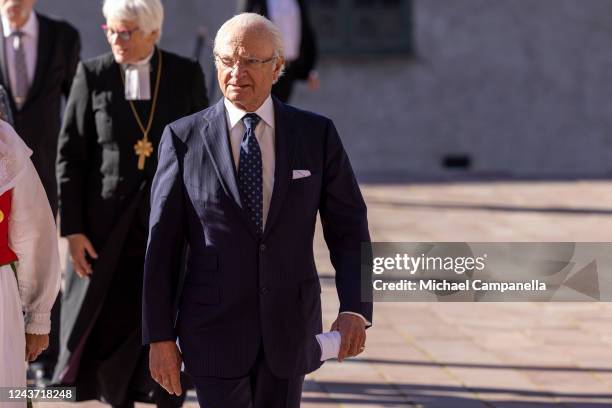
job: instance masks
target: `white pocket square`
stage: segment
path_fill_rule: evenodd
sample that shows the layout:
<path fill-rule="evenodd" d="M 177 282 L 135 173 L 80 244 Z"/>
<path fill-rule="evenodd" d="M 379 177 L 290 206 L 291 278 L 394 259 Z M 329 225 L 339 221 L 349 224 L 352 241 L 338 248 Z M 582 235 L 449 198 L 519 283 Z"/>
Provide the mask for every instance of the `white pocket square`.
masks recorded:
<path fill-rule="evenodd" d="M 311 176 L 311 172 L 308 170 L 293 170 L 293 174 L 292 179 L 298 179 L 307 177 Z"/>

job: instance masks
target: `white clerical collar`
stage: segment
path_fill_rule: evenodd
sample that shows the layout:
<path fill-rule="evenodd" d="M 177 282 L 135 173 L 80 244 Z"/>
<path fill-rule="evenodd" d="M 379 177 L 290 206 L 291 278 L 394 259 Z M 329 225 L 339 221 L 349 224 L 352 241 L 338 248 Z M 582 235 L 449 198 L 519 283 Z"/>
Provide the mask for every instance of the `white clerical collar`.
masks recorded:
<path fill-rule="evenodd" d="M 125 96 L 126 100 L 151 100 L 150 71 L 150 62 L 155 51 L 155 47 L 152 52 L 145 58 L 134 63 L 126 64 L 121 64 L 125 72 Z"/>
<path fill-rule="evenodd" d="M 255 112 L 266 124 L 272 128 L 275 128 L 274 113 L 274 105 L 271 96 L 269 95 L 260 107 Z M 228 117 L 230 126 L 230 131 L 248 112 L 237 107 L 226 98 L 224 98 L 224 103 Z"/>
<path fill-rule="evenodd" d="M 38 33 L 38 20 L 34 11 L 32 10 L 26 22 L 19 30 L 27 36 L 32 37 L 36 37 Z M 4 15 L 1 16 L 3 31 L 3 36 L 6 38 L 10 37 L 13 32 L 16 31 L 11 28 L 8 18 Z"/>
<path fill-rule="evenodd" d="M 149 64 L 155 52 L 155 48 L 153 48 L 153 49 L 149 55 L 143 59 L 139 61 L 133 63 L 127 64 L 122 64 L 122 67 L 127 68 L 131 66 L 141 66 Z"/>

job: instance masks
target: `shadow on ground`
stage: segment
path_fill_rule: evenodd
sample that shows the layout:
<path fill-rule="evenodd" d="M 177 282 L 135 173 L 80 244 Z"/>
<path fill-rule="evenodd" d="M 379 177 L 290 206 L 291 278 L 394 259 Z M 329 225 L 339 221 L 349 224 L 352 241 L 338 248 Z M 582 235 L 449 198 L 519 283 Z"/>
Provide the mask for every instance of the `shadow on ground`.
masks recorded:
<path fill-rule="evenodd" d="M 475 183 L 494 183 L 531 182 L 536 183 L 594 181 L 608 181 L 612 180 L 612 174 L 607 174 L 595 175 L 591 174 L 557 175 L 519 175 L 495 173 L 485 173 L 465 171 L 450 171 L 434 175 L 418 174 L 408 172 L 388 171 L 378 171 L 362 170 L 356 169 L 356 177 L 360 183 L 375 184 L 411 184 L 415 185 L 426 184 L 455 184 L 460 183 L 464 184 Z"/>
<path fill-rule="evenodd" d="M 453 202 L 409 201 L 403 201 L 384 199 L 386 200 L 380 200 L 370 197 L 367 201 L 369 205 L 375 204 L 396 207 L 415 208 L 439 210 L 462 210 L 523 213 L 546 213 L 566 215 L 600 215 L 607 216 L 612 215 L 612 208 L 579 208 L 557 207 L 517 206 L 498 205 L 463 203 Z"/>
<path fill-rule="evenodd" d="M 362 358 L 345 360 L 348 364 L 361 364 L 365 363 L 370 364 L 401 365 L 421 366 L 430 367 L 442 367 L 482 369 L 503 370 L 535 371 L 554 372 L 576 372 L 599 373 L 612 373 L 612 368 L 596 367 L 557 366 L 520 365 L 490 364 L 458 363 L 433 362 L 425 361 L 397 360 Z"/>
<path fill-rule="evenodd" d="M 551 402 L 558 398 L 560 406 L 566 406 L 590 408 L 600 408 L 612 406 L 612 394 L 586 393 L 557 393 L 509 388 L 469 387 L 455 386 L 442 386 L 423 384 L 398 383 L 392 384 L 364 383 L 322 382 L 306 381 L 304 388 L 303 403 L 320 404 L 370 405 L 374 406 L 395 407 L 465 407 L 489 406 L 514 408 L 523 407 L 548 407 L 556 403 Z M 331 396 L 309 396 L 309 392 L 319 392 L 322 390 Z M 513 397 L 520 397 L 520 401 L 512 401 Z"/>

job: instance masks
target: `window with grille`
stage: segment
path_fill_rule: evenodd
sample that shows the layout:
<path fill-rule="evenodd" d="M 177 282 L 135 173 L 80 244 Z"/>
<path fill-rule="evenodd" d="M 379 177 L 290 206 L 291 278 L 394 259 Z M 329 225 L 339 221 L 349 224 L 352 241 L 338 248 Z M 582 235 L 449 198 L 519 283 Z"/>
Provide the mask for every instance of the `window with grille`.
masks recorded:
<path fill-rule="evenodd" d="M 408 54 L 412 53 L 412 0 L 309 0 L 311 18 L 321 52 L 337 54 L 342 53 L 350 54 L 357 53 L 397 53 Z"/>

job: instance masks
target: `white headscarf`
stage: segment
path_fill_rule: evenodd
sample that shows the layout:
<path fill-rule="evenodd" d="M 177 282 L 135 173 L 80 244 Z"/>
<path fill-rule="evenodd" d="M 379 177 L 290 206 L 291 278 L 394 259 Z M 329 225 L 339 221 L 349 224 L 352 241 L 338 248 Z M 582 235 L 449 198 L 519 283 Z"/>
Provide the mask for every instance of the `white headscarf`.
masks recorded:
<path fill-rule="evenodd" d="M 17 134 L 10 124 L 0 119 L 0 195 L 15 187 L 21 173 L 26 168 L 26 164 L 32 152 Z"/>

